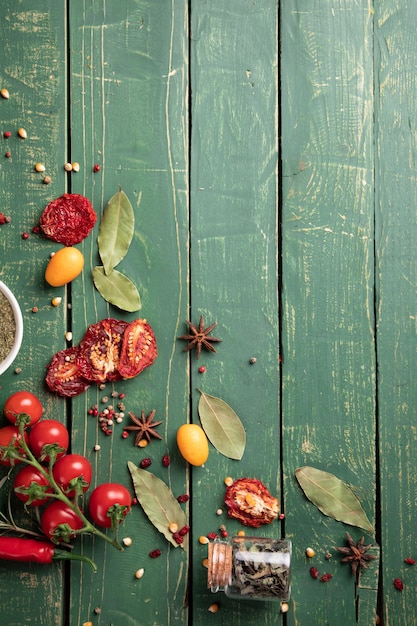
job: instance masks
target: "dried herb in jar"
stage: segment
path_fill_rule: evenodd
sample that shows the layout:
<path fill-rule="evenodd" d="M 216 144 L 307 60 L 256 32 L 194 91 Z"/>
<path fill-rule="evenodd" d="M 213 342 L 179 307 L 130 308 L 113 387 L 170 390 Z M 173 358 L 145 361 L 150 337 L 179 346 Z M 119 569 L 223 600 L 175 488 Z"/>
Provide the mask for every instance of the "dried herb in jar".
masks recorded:
<path fill-rule="evenodd" d="M 0 362 L 4 361 L 12 349 L 15 339 L 16 327 L 14 315 L 12 308 L 8 300 L 4 294 L 0 291 Z"/>

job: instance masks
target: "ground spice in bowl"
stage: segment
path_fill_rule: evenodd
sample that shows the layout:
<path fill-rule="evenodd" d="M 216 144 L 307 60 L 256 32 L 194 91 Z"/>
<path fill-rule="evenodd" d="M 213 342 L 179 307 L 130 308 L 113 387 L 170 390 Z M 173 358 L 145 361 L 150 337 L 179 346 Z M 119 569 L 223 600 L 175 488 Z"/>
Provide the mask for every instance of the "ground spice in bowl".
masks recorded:
<path fill-rule="evenodd" d="M 4 373 L 10 366 L 17 356 L 20 350 L 23 336 L 23 322 L 22 313 L 18 301 L 10 289 L 0 280 L 0 375 Z"/>
<path fill-rule="evenodd" d="M 9 301 L 4 294 L 0 290 L 0 363 L 6 359 L 12 349 L 15 340 L 16 328 L 16 323 L 12 307 Z"/>

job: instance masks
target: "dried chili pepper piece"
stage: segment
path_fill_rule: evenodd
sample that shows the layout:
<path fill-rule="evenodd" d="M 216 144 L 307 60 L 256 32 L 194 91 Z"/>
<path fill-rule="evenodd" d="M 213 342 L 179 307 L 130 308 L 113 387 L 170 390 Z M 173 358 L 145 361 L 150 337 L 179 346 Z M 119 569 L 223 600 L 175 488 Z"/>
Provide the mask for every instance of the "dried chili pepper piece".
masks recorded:
<path fill-rule="evenodd" d="M 67 246 L 71 246 L 84 240 L 90 233 L 97 219 L 97 216 L 89 200 L 85 197 L 79 194 L 63 194 L 63 195 L 51 201 L 45 208 L 40 219 L 40 226 L 46 237 Z"/>
<path fill-rule="evenodd" d="M 90 325 L 79 345 L 79 349 L 77 357 L 77 365 L 81 374 L 85 379 L 95 382 L 113 381 L 120 380 L 122 376 L 119 372 L 119 363 L 122 346 L 123 337 L 128 324 L 126 321 L 107 318 L 97 323 Z"/>
<path fill-rule="evenodd" d="M 62 396 L 71 397 L 77 396 L 86 390 L 90 385 L 88 381 L 83 377 L 77 365 L 78 347 L 72 347 L 67 349 L 60 351 L 54 355 L 51 362 L 48 367 L 48 371 L 46 377 L 46 382 L 50 390 L 57 393 Z"/>
<path fill-rule="evenodd" d="M 120 375 L 124 378 L 131 378 L 136 376 L 153 363 L 158 355 L 158 351 L 155 337 L 151 326 L 143 319 L 137 319 L 130 323 L 127 327 L 124 334 L 121 353 L 118 368 Z"/>
<path fill-rule="evenodd" d="M 229 517 L 236 518 L 245 525 L 257 528 L 263 524 L 269 524 L 277 518 L 279 510 L 279 502 L 277 498 L 273 497 L 263 483 L 257 479 L 249 478 L 242 478 L 234 481 L 227 487 L 224 500 L 228 510 Z"/>

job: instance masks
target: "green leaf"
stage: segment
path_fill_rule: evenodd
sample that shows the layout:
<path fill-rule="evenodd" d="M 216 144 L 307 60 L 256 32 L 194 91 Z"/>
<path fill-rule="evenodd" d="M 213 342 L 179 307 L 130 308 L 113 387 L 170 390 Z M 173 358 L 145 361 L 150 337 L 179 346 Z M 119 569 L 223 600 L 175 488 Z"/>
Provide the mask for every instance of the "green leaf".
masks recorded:
<path fill-rule="evenodd" d="M 92 271 L 93 280 L 96 288 L 105 300 L 110 303 L 125 311 L 132 312 L 139 310 L 141 307 L 141 299 L 136 287 L 131 280 L 117 270 L 113 270 L 110 274 L 106 275 L 104 268 L 101 266 L 95 266 Z"/>
<path fill-rule="evenodd" d="M 110 274 L 113 269 L 125 256 L 131 243 L 134 231 L 134 213 L 133 208 L 126 194 L 121 190 L 110 199 L 105 209 L 101 220 L 98 237 L 98 249 L 103 265 L 106 274 Z"/>
<path fill-rule="evenodd" d="M 202 427 L 213 446 L 222 454 L 227 457 L 237 460 L 241 459 L 245 450 L 246 440 L 246 433 L 242 424 L 239 418 L 232 408 L 225 402 L 219 398 L 209 395 L 198 389 L 201 395 L 198 406 L 199 415 Z"/>
<path fill-rule="evenodd" d="M 128 466 L 132 479 L 136 496 L 144 511 L 151 522 L 166 538 L 171 543 L 176 547 L 179 545 L 173 537 L 169 527 L 171 523 L 176 523 L 180 529 L 187 525 L 187 520 L 184 512 L 177 500 L 164 482 L 148 471 L 137 467 L 133 462 L 129 461 Z"/>
<path fill-rule="evenodd" d="M 358 499 L 351 489 L 342 481 L 334 475 L 310 466 L 304 466 L 295 471 L 296 478 L 306 496 L 323 514 L 350 525 L 361 528 L 374 535 L 374 529 L 371 523 L 368 519 Z"/>

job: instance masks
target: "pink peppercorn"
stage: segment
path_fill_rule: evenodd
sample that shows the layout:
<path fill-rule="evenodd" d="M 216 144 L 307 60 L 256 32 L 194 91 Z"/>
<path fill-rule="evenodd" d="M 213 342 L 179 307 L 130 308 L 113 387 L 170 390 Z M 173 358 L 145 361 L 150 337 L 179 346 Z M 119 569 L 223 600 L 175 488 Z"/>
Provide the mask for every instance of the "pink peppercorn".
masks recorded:
<path fill-rule="evenodd" d="M 416 560 L 411 558 L 406 558 L 405 557 L 404 562 L 409 565 L 414 565 L 416 562 Z"/>
<path fill-rule="evenodd" d="M 324 574 L 323 574 L 320 579 L 322 583 L 323 582 L 326 583 L 330 581 L 332 579 L 332 575 L 328 573 Z"/>
<path fill-rule="evenodd" d="M 99 172 L 101 168 L 99 164 L 95 164 L 93 168 L 93 172 L 95 172 L 95 173 Z"/>
<path fill-rule="evenodd" d="M 6 138 L 10 138 L 11 136 L 11 132 L 9 131 L 5 131 L 4 133 L 4 137 Z"/>
<path fill-rule="evenodd" d="M 183 494 L 177 497 L 177 501 L 180 503 L 184 503 L 188 501 L 189 499 L 189 495 L 187 494 Z"/>
<path fill-rule="evenodd" d="M 162 463 L 164 467 L 169 467 L 170 463 L 170 459 L 169 455 L 164 455 L 162 458 Z"/>
<path fill-rule="evenodd" d="M 172 535 L 177 544 L 182 544 L 184 540 L 184 537 L 179 534 L 181 533 L 177 532 L 176 533 L 172 533 L 174 534 Z"/>
<path fill-rule="evenodd" d="M 149 556 L 152 558 L 158 558 L 162 554 L 161 550 L 157 549 L 150 551 Z"/>
<path fill-rule="evenodd" d="M 403 582 L 401 578 L 395 578 L 393 581 L 394 588 L 398 590 L 398 591 L 402 591 L 404 587 Z"/>
<path fill-rule="evenodd" d="M 319 572 L 317 568 L 315 567 L 311 567 L 309 571 L 312 578 L 317 579 L 319 576 Z"/>
<path fill-rule="evenodd" d="M 36 234 L 40 232 L 40 227 L 38 226 L 33 226 L 32 229 L 32 233 Z"/>
<path fill-rule="evenodd" d="M 221 530 L 220 533 L 222 538 L 224 538 L 228 537 L 228 531 L 226 530 Z"/>
<path fill-rule="evenodd" d="M 125 430 L 122 433 L 122 438 L 126 439 L 127 438 L 129 437 L 129 432 Z"/>
<path fill-rule="evenodd" d="M 21 236 L 23 240 L 27 240 L 29 237 L 29 233 L 25 232 L 23 232 Z"/>
<path fill-rule="evenodd" d="M 186 525 L 183 527 L 178 531 L 181 536 L 183 536 L 187 535 L 190 531 L 190 526 Z"/>
<path fill-rule="evenodd" d="M 206 367 L 204 366 L 200 366 L 198 370 L 200 374 L 201 373 L 205 373 L 206 371 Z"/>
<path fill-rule="evenodd" d="M 140 467 L 143 469 L 148 468 L 151 464 L 152 462 L 150 458 L 145 458 L 140 461 Z"/>
<path fill-rule="evenodd" d="M 207 534 L 207 538 L 211 540 L 217 539 L 218 538 L 218 534 L 214 532 L 211 532 Z"/>
<path fill-rule="evenodd" d="M 11 157 L 11 153 L 12 152 L 8 151 L 5 153 L 5 157 L 7 158 L 10 158 Z"/>

